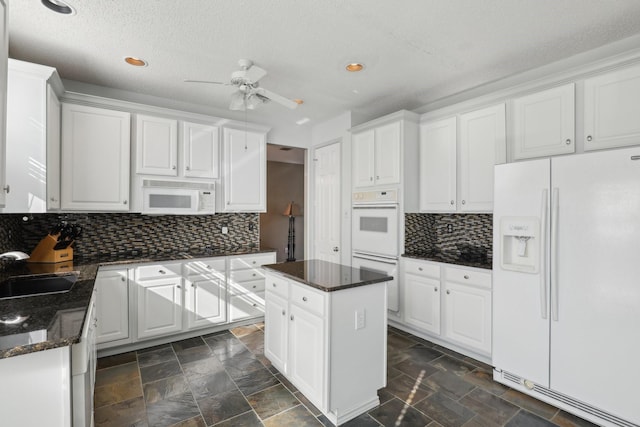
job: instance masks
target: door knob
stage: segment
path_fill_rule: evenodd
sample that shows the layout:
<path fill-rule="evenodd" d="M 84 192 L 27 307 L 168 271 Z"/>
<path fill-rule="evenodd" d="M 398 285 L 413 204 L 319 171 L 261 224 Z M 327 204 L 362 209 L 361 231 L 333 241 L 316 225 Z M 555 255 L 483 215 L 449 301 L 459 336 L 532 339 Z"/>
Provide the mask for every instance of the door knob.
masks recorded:
<path fill-rule="evenodd" d="M 337 246 L 333 248 L 333 252 L 338 252 L 339 250 L 339 249 Z"/>

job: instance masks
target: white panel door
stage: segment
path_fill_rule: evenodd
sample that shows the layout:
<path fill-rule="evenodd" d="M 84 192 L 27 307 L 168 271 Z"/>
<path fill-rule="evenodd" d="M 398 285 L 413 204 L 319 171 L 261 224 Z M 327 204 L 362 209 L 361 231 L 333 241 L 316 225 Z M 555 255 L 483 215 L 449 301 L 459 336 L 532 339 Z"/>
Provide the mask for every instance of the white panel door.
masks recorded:
<path fill-rule="evenodd" d="M 557 245 L 552 247 L 551 330 L 551 388 L 610 412 L 640 425 L 640 409 L 637 386 L 640 382 L 640 370 L 628 368 L 635 365 L 640 349 L 638 326 L 640 322 L 640 288 L 638 280 L 640 276 L 640 223 L 638 216 L 640 208 L 640 147 L 552 159 L 553 189 L 558 191 Z M 610 360 L 605 370 L 592 369 L 604 360 Z"/>
<path fill-rule="evenodd" d="M 500 233 L 501 224 L 515 217 L 540 221 L 540 236 L 539 247 L 543 247 L 550 241 L 548 213 L 550 178 L 550 163 L 548 159 L 506 164 L 495 167 L 495 183 L 493 241 L 493 343 L 492 360 L 494 366 L 521 376 L 548 388 L 549 380 L 549 327 L 548 304 L 549 287 L 548 280 L 548 254 L 541 250 L 542 261 L 536 273 L 524 273 L 503 269 L 501 264 L 502 252 L 505 242 Z M 512 245 L 514 237 L 506 237 L 506 242 Z"/>
<path fill-rule="evenodd" d="M 493 206 L 494 165 L 506 163 L 506 145 L 505 104 L 501 104 L 460 115 L 460 151 L 458 167 L 458 175 L 460 179 L 460 188 L 458 205 L 459 211 L 486 212 L 492 212 Z"/>
<path fill-rule="evenodd" d="M 239 211 L 262 212 L 266 211 L 266 138 L 264 134 L 250 131 L 224 128 L 224 159 L 225 165 L 224 188 L 224 210 L 229 211 Z"/>
<path fill-rule="evenodd" d="M 0 165 L 4 165 L 0 170 L 0 207 L 5 205 L 6 188 L 6 171 L 4 167 L 6 163 L 5 151 L 6 149 L 6 112 L 7 76 L 8 54 L 8 15 L 7 6 L 4 0 L 0 0 Z"/>
<path fill-rule="evenodd" d="M 585 115 L 584 132 L 585 138 L 584 145 L 585 151 L 603 148 L 640 144 L 640 120 L 638 120 L 638 111 L 640 111 L 640 65 L 635 65 L 586 80 L 584 84 L 585 96 Z"/>
<path fill-rule="evenodd" d="M 439 335 L 440 333 L 440 280 L 409 274 L 405 274 L 404 279 L 404 321 L 408 324 L 425 331 Z"/>
<path fill-rule="evenodd" d="M 137 156 L 136 167 L 136 173 L 141 174 L 145 174 L 171 176 L 177 176 L 178 172 L 177 167 L 177 121 L 174 120 L 142 115 L 136 115 L 136 152 Z"/>
<path fill-rule="evenodd" d="M 314 258 L 335 263 L 340 263 L 341 219 L 340 215 L 341 209 L 340 197 L 341 173 L 341 143 L 334 143 L 315 150 L 314 155 L 315 194 L 314 207 L 315 237 Z"/>
<path fill-rule="evenodd" d="M 95 285 L 97 289 L 96 306 L 96 315 L 98 320 L 97 327 L 97 343 L 104 343 L 129 338 L 129 306 L 128 273 L 127 269 L 99 272 L 97 276 Z"/>
<path fill-rule="evenodd" d="M 420 125 L 420 211 L 425 212 L 456 212 L 456 151 L 457 125 L 456 116 L 450 118 Z"/>
<path fill-rule="evenodd" d="M 62 110 L 62 139 L 61 208 L 72 210 L 102 210 L 129 211 L 130 135 L 130 113 L 85 106 L 63 103 Z"/>
<path fill-rule="evenodd" d="M 518 98 L 513 101 L 514 123 L 513 155 L 514 159 L 523 159 L 571 153 L 575 152 L 575 94 L 574 83 Z"/>
<path fill-rule="evenodd" d="M 401 168 L 401 122 L 396 122 L 375 129 L 375 148 L 374 152 L 375 162 L 375 185 L 399 184 L 400 180 Z"/>
<path fill-rule="evenodd" d="M 444 309 L 445 314 L 444 323 L 444 334 L 447 338 L 461 343 L 480 352 L 490 354 L 491 350 L 491 290 L 449 282 L 445 282 Z"/>
<path fill-rule="evenodd" d="M 183 175 L 186 177 L 207 178 L 219 178 L 219 128 L 212 126 L 186 122 L 183 122 L 184 165 Z"/>
<path fill-rule="evenodd" d="M 137 283 L 138 290 L 137 295 L 137 335 L 138 339 L 159 336 L 181 331 L 182 327 L 182 313 L 183 309 L 182 298 L 182 278 L 178 277 L 172 278 L 143 281 Z"/>
<path fill-rule="evenodd" d="M 324 390 L 323 380 L 325 376 L 324 368 L 326 355 L 324 323 L 322 318 L 311 314 L 307 311 L 291 303 L 289 321 L 289 344 L 288 365 L 291 382 L 316 406 L 322 407 Z"/>
<path fill-rule="evenodd" d="M 289 316 L 288 313 L 288 304 L 286 300 L 272 292 L 267 292 L 265 298 L 265 331 L 264 354 L 280 372 L 287 374 L 288 331 Z"/>
<path fill-rule="evenodd" d="M 185 279 L 185 304 L 187 324 L 188 328 L 204 327 L 226 322 L 226 303 L 224 279 L 200 276 L 192 276 Z"/>
<path fill-rule="evenodd" d="M 375 162 L 374 158 L 375 146 L 375 130 L 370 130 L 364 132 L 353 134 L 351 139 L 352 149 L 352 163 L 353 169 L 352 174 L 352 187 L 365 187 L 374 185 Z"/>

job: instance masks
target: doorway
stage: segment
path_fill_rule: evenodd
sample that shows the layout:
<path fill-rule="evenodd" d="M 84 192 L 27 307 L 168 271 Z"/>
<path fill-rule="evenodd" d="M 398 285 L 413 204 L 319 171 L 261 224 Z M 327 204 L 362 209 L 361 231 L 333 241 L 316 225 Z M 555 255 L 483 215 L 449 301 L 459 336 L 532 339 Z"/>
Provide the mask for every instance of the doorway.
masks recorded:
<path fill-rule="evenodd" d="M 268 248 L 276 250 L 277 262 L 305 259 L 304 246 L 304 238 L 305 234 L 303 217 L 305 210 L 305 166 L 306 150 L 301 148 L 289 147 L 272 144 L 267 144 L 267 211 L 260 214 L 260 244 L 262 248 Z"/>

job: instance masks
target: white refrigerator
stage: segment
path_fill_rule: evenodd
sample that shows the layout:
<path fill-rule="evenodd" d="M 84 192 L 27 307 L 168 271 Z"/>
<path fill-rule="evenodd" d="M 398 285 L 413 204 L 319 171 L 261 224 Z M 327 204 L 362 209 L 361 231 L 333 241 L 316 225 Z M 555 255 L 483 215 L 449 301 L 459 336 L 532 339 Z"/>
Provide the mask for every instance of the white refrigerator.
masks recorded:
<path fill-rule="evenodd" d="M 493 351 L 494 379 L 602 425 L 637 426 L 640 422 L 640 147 L 498 165 L 495 169 L 493 288 Z"/>

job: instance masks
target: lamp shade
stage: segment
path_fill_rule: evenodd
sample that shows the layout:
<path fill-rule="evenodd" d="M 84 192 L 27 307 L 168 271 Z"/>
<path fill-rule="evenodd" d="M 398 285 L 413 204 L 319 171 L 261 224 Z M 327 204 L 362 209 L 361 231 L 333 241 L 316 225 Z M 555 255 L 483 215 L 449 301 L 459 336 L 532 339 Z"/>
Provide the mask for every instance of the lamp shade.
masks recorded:
<path fill-rule="evenodd" d="M 292 200 L 287 206 L 284 211 L 283 214 L 285 216 L 299 216 L 301 213 L 299 205 L 295 204 Z"/>

